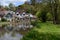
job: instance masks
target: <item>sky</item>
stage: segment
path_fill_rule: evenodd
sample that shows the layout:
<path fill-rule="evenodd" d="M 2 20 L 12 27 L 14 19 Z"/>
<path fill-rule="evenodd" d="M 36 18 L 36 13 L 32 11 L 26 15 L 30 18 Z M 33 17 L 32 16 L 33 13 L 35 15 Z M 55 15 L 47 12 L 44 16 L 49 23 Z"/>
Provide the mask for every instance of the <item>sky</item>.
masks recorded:
<path fill-rule="evenodd" d="M 4 6 L 8 6 L 11 2 L 12 3 L 16 6 L 24 4 L 25 1 L 28 1 L 26 0 L 0 0 L 0 4 Z"/>

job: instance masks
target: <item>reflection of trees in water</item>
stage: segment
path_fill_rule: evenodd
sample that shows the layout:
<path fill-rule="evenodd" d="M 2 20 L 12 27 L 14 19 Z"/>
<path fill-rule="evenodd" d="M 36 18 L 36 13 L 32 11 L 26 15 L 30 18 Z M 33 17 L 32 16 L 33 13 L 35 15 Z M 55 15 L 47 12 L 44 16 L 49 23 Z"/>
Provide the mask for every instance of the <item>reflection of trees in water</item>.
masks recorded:
<path fill-rule="evenodd" d="M 0 31 L 0 37 L 4 35 L 6 33 L 4 31 Z M 3 30 L 3 29 L 2 28 L 2 30 Z"/>

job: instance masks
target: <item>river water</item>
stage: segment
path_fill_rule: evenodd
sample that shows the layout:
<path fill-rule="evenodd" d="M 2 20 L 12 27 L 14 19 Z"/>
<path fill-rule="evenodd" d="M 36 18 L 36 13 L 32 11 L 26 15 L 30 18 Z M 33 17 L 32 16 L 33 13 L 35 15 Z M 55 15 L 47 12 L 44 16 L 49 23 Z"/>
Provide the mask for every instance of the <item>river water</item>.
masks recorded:
<path fill-rule="evenodd" d="M 12 32 L 6 33 L 8 32 L 4 33 L 5 34 L 1 35 L 0 40 L 18 40 L 22 39 L 23 35 L 22 35 L 18 33 L 14 33 L 14 35 Z"/>
<path fill-rule="evenodd" d="M 16 31 L 7 31 L 4 29 L 0 27 L 0 40 L 19 40 L 23 38 L 23 35 Z"/>
<path fill-rule="evenodd" d="M 7 26 L 8 25 L 0 27 L 0 40 L 20 40 L 24 37 L 22 36 L 25 35 L 29 30 L 29 29 L 25 29 L 25 27 L 23 27 L 17 26 L 19 27 L 15 26 L 17 27 Z M 31 27 L 32 27 L 31 25 L 30 29 Z M 18 29 L 20 30 L 17 30 Z"/>

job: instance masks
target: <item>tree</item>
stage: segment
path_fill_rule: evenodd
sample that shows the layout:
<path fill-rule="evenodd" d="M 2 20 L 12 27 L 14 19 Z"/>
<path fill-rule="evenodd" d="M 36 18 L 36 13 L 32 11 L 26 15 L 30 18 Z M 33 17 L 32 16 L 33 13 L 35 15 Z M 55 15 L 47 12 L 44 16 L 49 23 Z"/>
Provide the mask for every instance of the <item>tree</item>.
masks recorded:
<path fill-rule="evenodd" d="M 30 0 L 31 4 L 31 5 L 35 5 L 36 1 L 37 0 Z"/>
<path fill-rule="evenodd" d="M 4 9 L 9 10 L 9 7 L 7 6 L 4 7 L 6 8 Z"/>
<path fill-rule="evenodd" d="M 56 24 L 60 23 L 60 20 L 58 19 L 60 19 L 58 15 L 59 15 L 59 9 L 60 11 L 59 2 L 60 4 L 59 0 L 40 0 L 42 1 L 37 3 L 36 1 L 38 0 L 31 0 L 31 3 L 33 6 L 36 14 L 36 12 L 42 9 L 46 11 L 47 13 L 50 12 L 52 14 L 53 18 L 53 23 Z M 45 8 L 43 7 L 46 6 Z"/>
<path fill-rule="evenodd" d="M 58 14 L 59 2 L 59 0 L 49 0 L 50 2 L 50 10 L 53 16 L 53 23 L 56 24 L 60 23 L 58 17 L 59 12 Z"/>
<path fill-rule="evenodd" d="M 14 4 L 10 3 L 9 5 L 9 9 L 12 11 L 15 11 L 16 9 Z"/>

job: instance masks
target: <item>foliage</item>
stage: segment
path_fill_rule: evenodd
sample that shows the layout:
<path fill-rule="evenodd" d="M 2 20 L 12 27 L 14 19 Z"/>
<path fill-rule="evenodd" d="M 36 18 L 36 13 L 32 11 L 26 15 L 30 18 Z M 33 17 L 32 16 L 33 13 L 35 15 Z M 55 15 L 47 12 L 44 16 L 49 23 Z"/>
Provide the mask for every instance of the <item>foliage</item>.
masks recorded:
<path fill-rule="evenodd" d="M 13 11 L 17 10 L 16 9 L 14 4 L 10 3 L 9 6 L 9 10 Z"/>
<path fill-rule="evenodd" d="M 8 6 L 5 6 L 5 9 L 8 10 L 9 10 Z"/>
<path fill-rule="evenodd" d="M 31 21 L 31 25 L 32 25 L 37 28 L 40 28 L 40 22 L 42 21 L 38 20 L 35 20 L 37 21 Z"/>
<path fill-rule="evenodd" d="M 3 22 L 8 21 L 6 19 L 2 18 L 1 21 Z"/>
<path fill-rule="evenodd" d="M 37 0 L 31 0 L 31 4 L 34 5 L 35 5 L 36 1 Z"/>
<path fill-rule="evenodd" d="M 47 19 L 48 21 L 52 21 L 53 19 L 52 14 L 51 13 L 47 13 Z"/>
<path fill-rule="evenodd" d="M 38 31 L 31 31 L 28 35 L 23 38 L 23 40 L 60 40 L 60 36 L 56 34 L 45 33 L 41 32 L 43 33 L 39 33 Z"/>
<path fill-rule="evenodd" d="M 47 15 L 46 17 L 47 13 L 46 11 L 42 11 L 40 17 L 41 15 L 41 20 L 42 22 L 46 22 L 47 20 Z"/>
<path fill-rule="evenodd" d="M 46 18 L 47 16 L 46 20 L 48 21 L 52 21 L 53 19 L 53 18 L 51 13 L 46 13 Z M 44 15 L 40 12 L 42 11 L 38 11 L 36 14 L 37 18 L 40 18 L 38 19 L 42 21 L 41 18 L 42 16 L 40 15 Z"/>
<path fill-rule="evenodd" d="M 40 18 L 41 12 L 39 11 L 38 10 L 36 14 L 37 18 L 41 19 Z"/>
<path fill-rule="evenodd" d="M 23 10 L 27 13 L 31 13 L 32 7 L 31 5 L 27 4 L 22 4 L 24 5 L 19 5 L 18 8 L 19 9 Z"/>
<path fill-rule="evenodd" d="M 60 18 L 58 17 L 59 15 L 58 16 L 60 9 L 59 10 L 60 6 L 60 1 L 58 0 L 59 1 L 55 0 L 31 0 L 31 4 L 33 5 L 35 12 L 33 10 L 33 13 L 35 13 L 40 10 L 43 10 L 47 12 L 48 13 L 49 11 L 52 15 L 53 23 L 56 24 L 60 23 L 60 19 L 59 21 Z M 39 14 L 38 17 L 40 18 Z M 49 20 L 51 20 L 50 17 Z M 37 1 L 38 1 L 38 2 L 37 3 Z M 42 13 L 42 15 L 43 15 L 43 14 Z M 44 19 L 44 18 L 43 17 L 43 19 Z M 42 19 L 42 21 L 43 21 L 43 20 Z"/>

